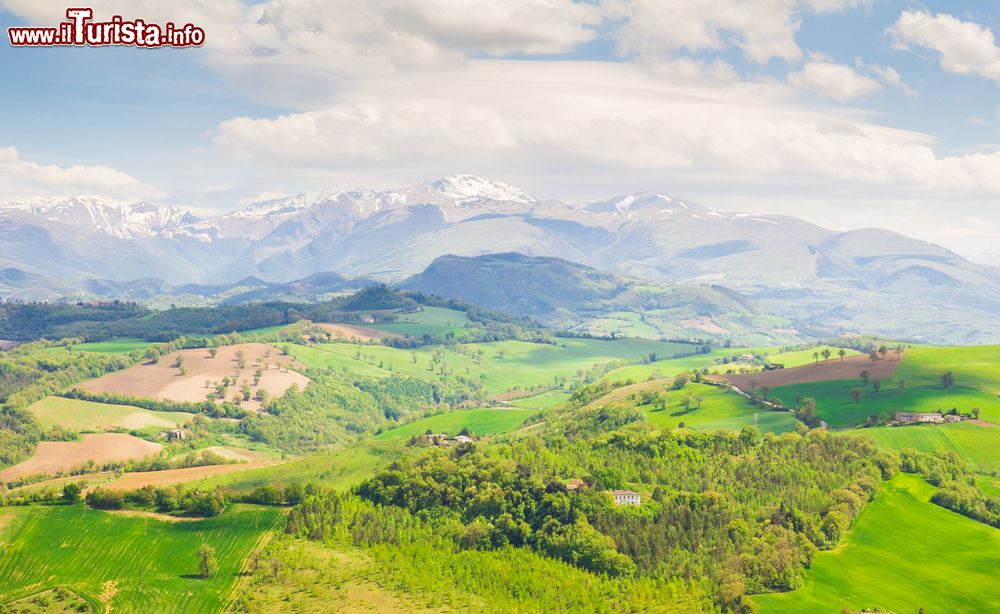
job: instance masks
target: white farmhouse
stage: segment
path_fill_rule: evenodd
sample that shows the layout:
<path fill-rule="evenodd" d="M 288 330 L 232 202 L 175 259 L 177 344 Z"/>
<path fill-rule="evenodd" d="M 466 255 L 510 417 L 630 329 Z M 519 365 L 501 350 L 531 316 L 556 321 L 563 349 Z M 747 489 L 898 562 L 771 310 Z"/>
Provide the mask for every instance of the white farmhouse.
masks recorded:
<path fill-rule="evenodd" d="M 612 490 L 610 493 L 614 501 L 615 505 L 634 505 L 636 506 L 641 505 L 641 494 L 635 491 L 629 490 Z"/>

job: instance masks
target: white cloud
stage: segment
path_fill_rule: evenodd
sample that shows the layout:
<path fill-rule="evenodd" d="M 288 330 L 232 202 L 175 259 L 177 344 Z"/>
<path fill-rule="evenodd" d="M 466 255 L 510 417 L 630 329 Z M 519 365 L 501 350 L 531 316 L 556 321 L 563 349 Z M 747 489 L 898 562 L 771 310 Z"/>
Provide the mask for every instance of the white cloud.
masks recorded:
<path fill-rule="evenodd" d="M 801 70 L 791 73 L 788 78 L 790 84 L 801 89 L 823 95 L 839 101 L 843 101 L 865 96 L 882 89 L 880 84 L 870 77 L 860 74 L 848 66 L 836 63 L 822 56 L 815 56 L 806 63 Z"/>
<path fill-rule="evenodd" d="M 919 95 L 917 91 L 904 82 L 900 74 L 893 67 L 884 67 L 877 65 L 866 65 L 857 59 L 858 66 L 866 69 L 882 81 L 901 90 L 906 95 L 910 97 L 915 97 Z"/>
<path fill-rule="evenodd" d="M 958 190 L 1000 192 L 1000 153 L 938 157 L 927 135 L 882 127 L 850 111 L 806 108 L 794 101 L 794 91 L 781 86 L 757 84 L 704 87 L 665 84 L 633 66 L 609 63 L 521 62 L 515 71 L 508 61 L 478 61 L 430 81 L 415 77 L 407 81 L 393 80 L 354 91 L 349 98 L 320 110 L 269 119 L 238 118 L 220 124 L 214 144 L 232 156 L 274 167 L 347 173 L 376 167 L 388 174 L 398 172 L 429 176 L 443 169 L 473 169 L 484 174 L 544 172 L 556 180 L 593 171 L 633 175 L 670 172 L 670 178 L 728 176 L 734 181 L 791 181 L 891 186 L 903 190 Z"/>
<path fill-rule="evenodd" d="M 627 56 L 635 55 L 640 62 L 656 64 L 670 58 L 678 51 L 722 50 L 732 46 L 740 48 L 747 59 L 762 64 L 773 58 L 796 60 L 803 55 L 794 37 L 800 26 L 800 13 L 809 10 L 824 13 L 840 11 L 870 4 L 870 0 L 608 0 L 609 16 L 625 20 L 615 33 L 618 52 Z"/>
<path fill-rule="evenodd" d="M 202 50 L 206 63 L 252 99 L 302 109 L 339 93 L 350 80 L 384 77 L 403 71 L 427 68 L 446 68 L 461 65 L 468 56 L 484 55 L 498 57 L 514 54 L 553 54 L 567 52 L 595 37 L 595 28 L 604 18 L 601 5 L 570 0 L 343 0 L 267 0 L 255 4 L 231 0 L 93 0 L 86 5 L 94 8 L 97 19 L 119 14 L 154 21 L 194 22 L 206 29 L 206 43 Z M 0 0 L 0 5 L 36 23 L 53 24 L 63 19 L 65 7 L 29 0 Z"/>
<path fill-rule="evenodd" d="M 912 46 L 924 47 L 939 52 L 941 66 L 944 70 L 959 74 L 976 74 L 1000 83 L 1000 49 L 997 45 L 993 32 L 979 24 L 962 20 L 947 14 L 933 14 L 922 11 L 905 11 L 888 30 L 895 40 L 897 48 L 905 50 Z"/>
<path fill-rule="evenodd" d="M 22 159 L 15 147 L 0 147 L 0 198 L 11 199 L 45 196 L 66 196 L 89 194 L 116 199 L 132 200 L 142 198 L 160 197 L 161 193 L 131 176 L 111 167 L 74 165 L 67 167 L 40 164 Z"/>

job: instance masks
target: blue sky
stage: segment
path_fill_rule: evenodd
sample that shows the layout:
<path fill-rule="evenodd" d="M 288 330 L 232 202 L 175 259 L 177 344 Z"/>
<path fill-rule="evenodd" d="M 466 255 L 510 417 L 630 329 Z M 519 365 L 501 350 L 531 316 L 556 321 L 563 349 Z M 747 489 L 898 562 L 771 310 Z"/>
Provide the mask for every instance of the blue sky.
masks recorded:
<path fill-rule="evenodd" d="M 259 195 L 298 192 L 326 186 L 386 188 L 454 173 L 474 173 L 512 183 L 540 196 L 586 199 L 645 189 L 673 192 L 717 208 L 795 214 L 835 228 L 881 225 L 968 253 L 999 251 L 1000 128 L 1000 2 L 883 0 L 616 0 L 582 3 L 569 0 L 388 0 L 380 3 L 212 0 L 102 0 L 91 3 L 98 19 L 115 13 L 157 21 L 191 21 L 206 28 L 208 42 L 202 49 L 26 49 L 0 45 L 0 67 L 9 93 L 0 104 L 0 200 L 91 192 L 123 200 L 143 198 L 206 210 L 231 210 Z M 0 26 L 51 25 L 66 5 L 28 0 L 0 0 Z"/>

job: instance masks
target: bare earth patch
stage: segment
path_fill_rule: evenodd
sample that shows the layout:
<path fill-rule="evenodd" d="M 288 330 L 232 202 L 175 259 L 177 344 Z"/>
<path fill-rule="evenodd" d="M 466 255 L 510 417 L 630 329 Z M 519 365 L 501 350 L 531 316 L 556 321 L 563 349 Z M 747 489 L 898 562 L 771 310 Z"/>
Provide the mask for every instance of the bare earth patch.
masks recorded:
<path fill-rule="evenodd" d="M 126 434 L 110 433 L 82 435 L 79 441 L 65 442 L 40 442 L 34 456 L 21 463 L 0 471 L 0 481 L 9 481 L 25 476 L 39 474 L 51 474 L 60 471 L 69 471 L 91 460 L 99 464 L 145 458 L 156 454 L 162 449 L 162 445 L 137 438 Z"/>
<path fill-rule="evenodd" d="M 253 469 L 278 463 L 278 461 L 259 461 L 259 462 L 219 465 L 168 470 L 162 471 L 126 473 L 120 478 L 102 486 L 104 488 L 121 491 L 138 489 L 147 486 L 161 486 L 195 481 L 226 474 Z"/>
<path fill-rule="evenodd" d="M 204 451 L 209 452 L 230 460 L 252 462 L 266 461 L 270 458 L 263 453 L 241 448 L 232 448 L 220 446 L 212 446 L 204 449 Z"/>
<path fill-rule="evenodd" d="M 304 367 L 271 345 L 260 343 L 251 343 L 216 348 L 218 353 L 213 358 L 208 349 L 181 350 L 161 357 L 156 364 L 141 364 L 77 385 L 82 390 L 93 393 L 114 393 L 129 397 L 161 399 L 180 402 L 202 402 L 227 376 L 234 382 L 226 390 L 226 399 L 231 400 L 240 393 L 244 383 L 250 387 L 252 398 L 261 389 L 266 390 L 273 399 L 284 395 L 293 384 L 303 388 L 310 382 L 307 377 L 291 369 Z M 252 399 L 241 403 L 243 408 L 256 411 L 260 409 L 260 403 Z M 259 385 L 254 384 L 255 372 L 258 368 L 262 370 Z M 244 367 L 240 368 L 240 352 Z M 181 361 L 181 367 L 176 366 L 179 357 Z"/>
<path fill-rule="evenodd" d="M 107 513 L 119 516 L 146 518 L 169 523 L 194 522 L 205 520 L 203 518 L 185 517 L 180 517 L 148 511 L 136 510 L 103 510 L 102 513 Z"/>
<path fill-rule="evenodd" d="M 12 349 L 20 344 L 20 342 L 9 340 L 0 339 L 0 352 L 5 351 Z"/>
<path fill-rule="evenodd" d="M 399 338 L 397 334 L 386 332 L 371 328 L 339 323 L 322 323 L 318 325 L 333 334 L 335 339 L 347 341 L 352 340 L 356 340 L 365 342 L 371 340 L 378 340 L 388 338 Z"/>
<path fill-rule="evenodd" d="M 699 316 L 681 321 L 680 324 L 686 328 L 693 329 L 715 334 L 729 334 L 728 330 L 720 326 L 713 320 L 711 316 Z"/>
<path fill-rule="evenodd" d="M 999 425 L 980 419 L 972 419 L 968 422 L 982 427 L 991 428 L 995 428 Z"/>
<path fill-rule="evenodd" d="M 891 377 L 899 367 L 900 362 L 890 355 L 883 359 L 877 361 L 873 364 L 866 354 L 847 356 L 842 363 L 839 358 L 831 359 L 828 364 L 821 360 L 818 364 L 810 364 L 797 367 L 764 372 L 744 374 L 729 374 L 709 378 L 717 381 L 725 381 L 745 390 L 750 388 L 750 384 L 755 381 L 758 386 L 767 386 L 771 388 L 795 384 L 857 379 L 862 371 L 869 371 L 870 377 L 883 379 Z"/>

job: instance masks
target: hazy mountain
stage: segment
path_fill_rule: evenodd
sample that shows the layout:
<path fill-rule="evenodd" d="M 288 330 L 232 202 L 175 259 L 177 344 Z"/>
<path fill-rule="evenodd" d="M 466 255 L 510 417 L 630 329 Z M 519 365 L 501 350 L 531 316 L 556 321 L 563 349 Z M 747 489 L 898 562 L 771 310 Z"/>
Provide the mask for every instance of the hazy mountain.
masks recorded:
<path fill-rule="evenodd" d="M 656 285 L 553 257 L 531 257 L 516 253 L 502 253 L 475 257 L 443 256 L 435 259 L 425 271 L 400 283 L 399 287 L 472 303 L 492 309 L 532 317 L 551 326 L 602 335 L 614 334 L 652 338 L 701 339 L 751 345 L 798 342 L 804 338 L 785 321 L 760 314 L 756 306 L 737 293 L 712 286 Z"/>
<path fill-rule="evenodd" d="M 54 199 L 0 204 L 0 267 L 46 278 L 58 289 L 89 279 L 124 281 L 153 277 L 169 284 L 226 284 L 250 277 L 273 284 L 325 272 L 397 282 L 419 273 L 443 255 L 472 257 L 507 252 L 555 258 L 665 285 L 716 285 L 745 293 L 766 311 L 795 322 L 817 335 L 870 331 L 949 341 L 1000 339 L 1000 308 L 994 298 L 1000 279 L 1000 269 L 971 262 L 940 247 L 880 229 L 834 232 L 794 217 L 721 212 L 668 194 L 643 191 L 589 203 L 537 199 L 512 186 L 472 176 L 454 176 L 388 191 L 317 191 L 259 202 L 225 215 L 201 218 L 176 207 L 159 207 L 145 203 L 122 205 L 92 198 Z"/>

